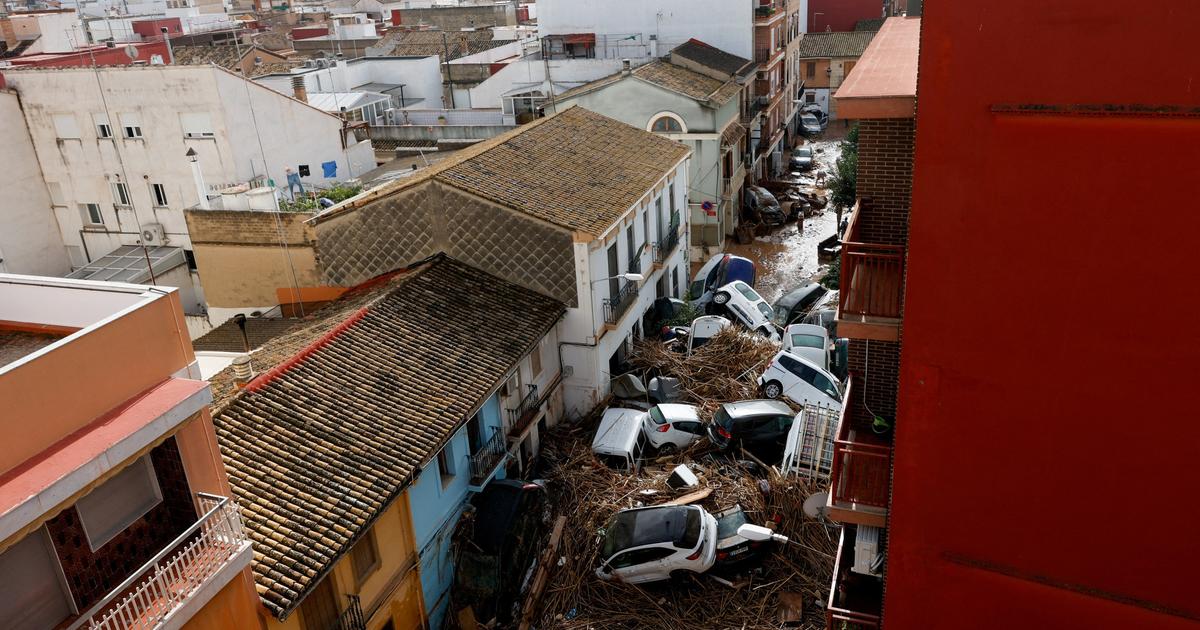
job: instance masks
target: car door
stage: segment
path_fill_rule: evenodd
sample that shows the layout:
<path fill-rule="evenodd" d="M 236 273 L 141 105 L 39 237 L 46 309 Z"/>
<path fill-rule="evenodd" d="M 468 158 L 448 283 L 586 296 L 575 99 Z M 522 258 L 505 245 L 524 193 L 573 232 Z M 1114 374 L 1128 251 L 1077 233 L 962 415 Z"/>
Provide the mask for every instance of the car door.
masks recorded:
<path fill-rule="evenodd" d="M 783 394 L 794 401 L 798 402 L 808 399 L 814 399 L 820 392 L 811 384 L 818 372 L 809 366 L 789 357 L 784 357 L 787 361 L 783 364 L 795 378 L 786 383 Z"/>
<path fill-rule="evenodd" d="M 703 426 L 701 422 L 695 421 L 676 421 L 671 424 L 671 430 L 669 434 L 670 441 L 674 444 L 681 447 L 686 446 L 703 433 Z"/>
<path fill-rule="evenodd" d="M 625 551 L 617 555 L 608 563 L 612 568 L 612 575 L 616 578 L 627 583 L 633 584 L 661 579 L 669 576 L 669 570 L 664 571 L 663 560 L 674 552 L 670 549 L 659 547 L 648 547 Z"/>

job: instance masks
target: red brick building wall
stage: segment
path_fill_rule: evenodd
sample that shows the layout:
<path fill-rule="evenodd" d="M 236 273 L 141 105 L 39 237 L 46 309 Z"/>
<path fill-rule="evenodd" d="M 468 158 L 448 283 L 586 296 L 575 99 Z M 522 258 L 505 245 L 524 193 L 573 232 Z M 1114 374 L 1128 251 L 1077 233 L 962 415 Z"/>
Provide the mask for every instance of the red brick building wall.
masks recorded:
<path fill-rule="evenodd" d="M 914 119 L 877 119 L 859 121 L 859 137 L 857 193 L 867 207 L 858 220 L 860 242 L 895 245 L 904 245 L 908 239 L 908 225 L 913 176 L 913 165 L 915 123 Z"/>

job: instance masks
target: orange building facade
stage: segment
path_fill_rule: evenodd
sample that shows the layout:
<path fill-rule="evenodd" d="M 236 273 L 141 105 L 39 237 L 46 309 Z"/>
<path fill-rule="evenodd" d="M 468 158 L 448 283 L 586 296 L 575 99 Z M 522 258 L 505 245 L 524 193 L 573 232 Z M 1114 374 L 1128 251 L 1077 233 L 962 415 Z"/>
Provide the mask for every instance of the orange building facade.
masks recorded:
<path fill-rule="evenodd" d="M 0 275 L 0 426 L 5 446 L 0 452 L 0 594 L 0 627 L 33 630 L 57 628 L 230 628 L 256 625 L 257 598 L 248 569 L 252 553 L 220 459 L 208 405 L 212 398 L 207 383 L 200 380 L 176 289 L 26 276 Z"/>

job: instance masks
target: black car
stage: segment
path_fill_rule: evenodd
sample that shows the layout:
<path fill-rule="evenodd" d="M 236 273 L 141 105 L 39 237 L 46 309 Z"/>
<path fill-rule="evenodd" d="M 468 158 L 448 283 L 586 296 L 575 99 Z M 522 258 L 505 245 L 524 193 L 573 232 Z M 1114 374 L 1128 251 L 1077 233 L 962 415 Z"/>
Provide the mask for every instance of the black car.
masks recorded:
<path fill-rule="evenodd" d="M 505 623 L 512 620 L 514 608 L 520 604 L 520 591 L 524 576 L 536 557 L 541 540 L 546 531 L 545 514 L 548 495 L 542 486 L 524 481 L 504 479 L 491 481 L 472 501 L 474 515 L 471 520 L 470 545 L 464 545 L 457 559 L 456 589 L 465 601 L 472 602 L 476 618 L 485 619 L 496 618 Z"/>
<path fill-rule="evenodd" d="M 786 294 L 777 301 L 773 307 L 774 314 L 773 323 L 781 330 L 787 326 L 801 321 L 813 307 L 819 303 L 830 291 L 818 283 L 810 283 Z"/>
<path fill-rule="evenodd" d="M 784 446 L 795 414 L 787 404 L 774 400 L 749 400 L 723 404 L 716 412 L 707 430 L 710 441 L 720 450 L 733 450 L 743 448 L 767 464 L 777 463 L 782 457 Z"/>

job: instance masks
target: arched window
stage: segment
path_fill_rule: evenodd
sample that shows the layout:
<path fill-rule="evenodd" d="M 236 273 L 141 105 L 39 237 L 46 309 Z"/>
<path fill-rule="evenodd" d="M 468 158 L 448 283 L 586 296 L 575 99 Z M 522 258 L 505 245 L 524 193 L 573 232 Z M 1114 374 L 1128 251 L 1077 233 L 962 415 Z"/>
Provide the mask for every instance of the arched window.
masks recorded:
<path fill-rule="evenodd" d="M 653 132 L 662 133 L 684 133 L 684 129 L 681 120 L 672 115 L 661 115 L 654 119 L 649 130 Z"/>

